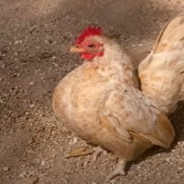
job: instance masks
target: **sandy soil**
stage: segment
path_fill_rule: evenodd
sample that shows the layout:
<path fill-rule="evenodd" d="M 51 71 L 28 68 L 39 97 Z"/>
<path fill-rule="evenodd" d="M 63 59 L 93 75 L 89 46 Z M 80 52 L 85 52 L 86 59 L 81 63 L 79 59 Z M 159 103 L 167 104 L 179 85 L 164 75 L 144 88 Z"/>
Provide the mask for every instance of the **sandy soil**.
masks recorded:
<path fill-rule="evenodd" d="M 65 159 L 65 156 L 72 146 L 74 147 L 85 144 L 75 137 L 61 124 L 57 122 L 53 114 L 51 106 L 51 99 L 54 88 L 60 79 L 80 63 L 78 56 L 68 53 L 68 49 L 78 34 L 89 24 L 102 26 L 106 33 L 114 33 L 120 35 L 120 41 L 129 52 L 132 58 L 137 63 L 141 61 L 149 52 L 160 30 L 167 20 L 183 10 L 184 6 L 184 0 L 171 1 L 169 0 L 108 0 L 104 1 L 96 0 L 13 0 L 0 0 L 0 121 L 0 184 L 103 184 L 105 176 L 112 170 L 115 165 L 115 157 L 112 155 L 101 155 L 99 159 L 95 164 L 90 156 L 77 158 Z M 180 103 L 177 111 L 171 118 L 176 130 L 177 137 L 174 145 L 171 151 L 167 152 L 158 148 L 151 149 L 139 160 L 129 165 L 128 176 L 115 178 L 111 183 L 116 184 L 126 183 L 131 184 L 158 184 L 167 183 L 180 184 L 184 183 L 184 107 L 182 103 Z"/>

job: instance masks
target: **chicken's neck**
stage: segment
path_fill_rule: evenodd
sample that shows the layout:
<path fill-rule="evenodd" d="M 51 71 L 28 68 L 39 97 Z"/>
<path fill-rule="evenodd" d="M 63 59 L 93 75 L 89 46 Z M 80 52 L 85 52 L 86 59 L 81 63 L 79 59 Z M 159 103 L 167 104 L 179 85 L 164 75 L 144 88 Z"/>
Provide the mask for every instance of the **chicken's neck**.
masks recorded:
<path fill-rule="evenodd" d="M 135 70 L 133 64 L 130 59 L 124 52 L 120 46 L 115 44 L 112 44 L 112 46 L 108 45 L 106 45 L 104 55 L 101 57 L 95 57 L 93 61 L 88 63 L 90 65 L 97 68 L 98 73 L 104 77 L 110 79 L 108 80 L 114 83 L 121 83 L 127 85 L 133 85 L 135 86 L 137 84 L 134 72 L 135 72 Z"/>

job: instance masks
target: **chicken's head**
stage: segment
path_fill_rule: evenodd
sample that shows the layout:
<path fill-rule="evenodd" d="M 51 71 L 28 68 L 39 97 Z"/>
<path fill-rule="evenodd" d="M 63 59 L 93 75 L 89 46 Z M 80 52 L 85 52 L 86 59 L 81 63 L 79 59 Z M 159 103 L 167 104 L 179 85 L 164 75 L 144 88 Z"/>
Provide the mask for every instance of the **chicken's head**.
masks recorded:
<path fill-rule="evenodd" d="M 99 57 L 103 56 L 104 50 L 103 44 L 104 43 L 100 42 L 99 36 L 100 38 L 102 35 L 102 29 L 99 27 L 94 27 L 88 26 L 78 37 L 76 40 L 75 45 L 71 47 L 70 52 L 74 52 L 79 53 L 82 58 L 89 61 L 93 59 L 95 57 Z"/>

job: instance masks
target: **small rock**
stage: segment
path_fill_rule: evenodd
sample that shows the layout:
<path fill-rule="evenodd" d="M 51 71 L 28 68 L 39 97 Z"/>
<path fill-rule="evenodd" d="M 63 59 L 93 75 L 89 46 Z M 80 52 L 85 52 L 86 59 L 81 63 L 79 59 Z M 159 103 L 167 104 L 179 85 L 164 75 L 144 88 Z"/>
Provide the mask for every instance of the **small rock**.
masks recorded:
<path fill-rule="evenodd" d="M 41 165 L 43 166 L 47 163 L 44 161 L 45 160 L 41 161 Z"/>
<path fill-rule="evenodd" d="M 73 143 L 77 143 L 78 142 L 78 138 L 76 137 L 73 138 Z"/>
<path fill-rule="evenodd" d="M 3 167 L 3 171 L 7 172 L 8 171 L 11 169 L 7 167 Z"/>
<path fill-rule="evenodd" d="M 112 180 L 108 183 L 112 184 L 116 184 L 116 180 L 114 180 L 116 179 Z"/>
<path fill-rule="evenodd" d="M 29 171 L 27 176 L 31 177 L 36 175 L 36 171 L 34 169 L 33 171 Z"/>
<path fill-rule="evenodd" d="M 14 45 L 19 44 L 19 40 L 18 40 L 13 43 L 16 44 Z"/>
<path fill-rule="evenodd" d="M 30 113 L 29 112 L 25 112 L 25 114 L 27 117 Z"/>
<path fill-rule="evenodd" d="M 23 42 L 22 40 L 18 40 L 14 42 L 15 45 L 20 44 L 24 43 Z"/>
<path fill-rule="evenodd" d="M 25 171 L 24 171 L 18 176 L 21 178 L 25 178 L 27 176 L 27 172 Z"/>
<path fill-rule="evenodd" d="M 1 64 L 1 68 L 5 68 L 5 64 Z"/>
<path fill-rule="evenodd" d="M 30 27 L 29 33 L 32 33 L 36 30 L 37 26 L 35 23 L 31 28 Z"/>
<path fill-rule="evenodd" d="M 4 103 L 3 99 L 0 98 L 0 104 L 3 104 Z"/>
<path fill-rule="evenodd" d="M 178 167 L 178 169 L 177 167 L 178 171 L 182 171 L 184 168 L 182 167 Z"/>
<path fill-rule="evenodd" d="M 53 65 L 56 67 L 60 66 L 58 64 L 58 63 L 53 62 Z"/>
<path fill-rule="evenodd" d="M 34 85 L 34 82 L 30 82 L 29 85 Z"/>
<path fill-rule="evenodd" d="M 53 57 L 50 59 L 54 60 L 58 58 L 56 56 L 51 56 Z"/>
<path fill-rule="evenodd" d="M 14 184 L 36 184 L 38 182 L 39 178 L 36 176 L 32 176 L 30 177 L 22 178 L 17 180 Z"/>
<path fill-rule="evenodd" d="M 98 183 L 93 181 L 91 184 L 96 184 Z"/>
<path fill-rule="evenodd" d="M 182 141 L 180 142 L 178 142 L 178 146 L 181 147 L 183 147 L 184 146 L 184 142 Z"/>
<path fill-rule="evenodd" d="M 35 106 L 36 105 L 32 104 L 31 103 L 30 108 L 34 108 Z"/>

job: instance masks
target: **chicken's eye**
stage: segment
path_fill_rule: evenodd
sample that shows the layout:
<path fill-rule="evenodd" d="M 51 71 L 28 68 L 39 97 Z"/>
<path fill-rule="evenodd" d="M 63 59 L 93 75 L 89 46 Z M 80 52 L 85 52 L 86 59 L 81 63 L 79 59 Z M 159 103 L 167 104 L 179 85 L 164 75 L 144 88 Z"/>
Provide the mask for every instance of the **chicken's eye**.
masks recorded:
<path fill-rule="evenodd" d="M 89 43 L 88 48 L 95 48 L 95 44 L 90 44 Z"/>

